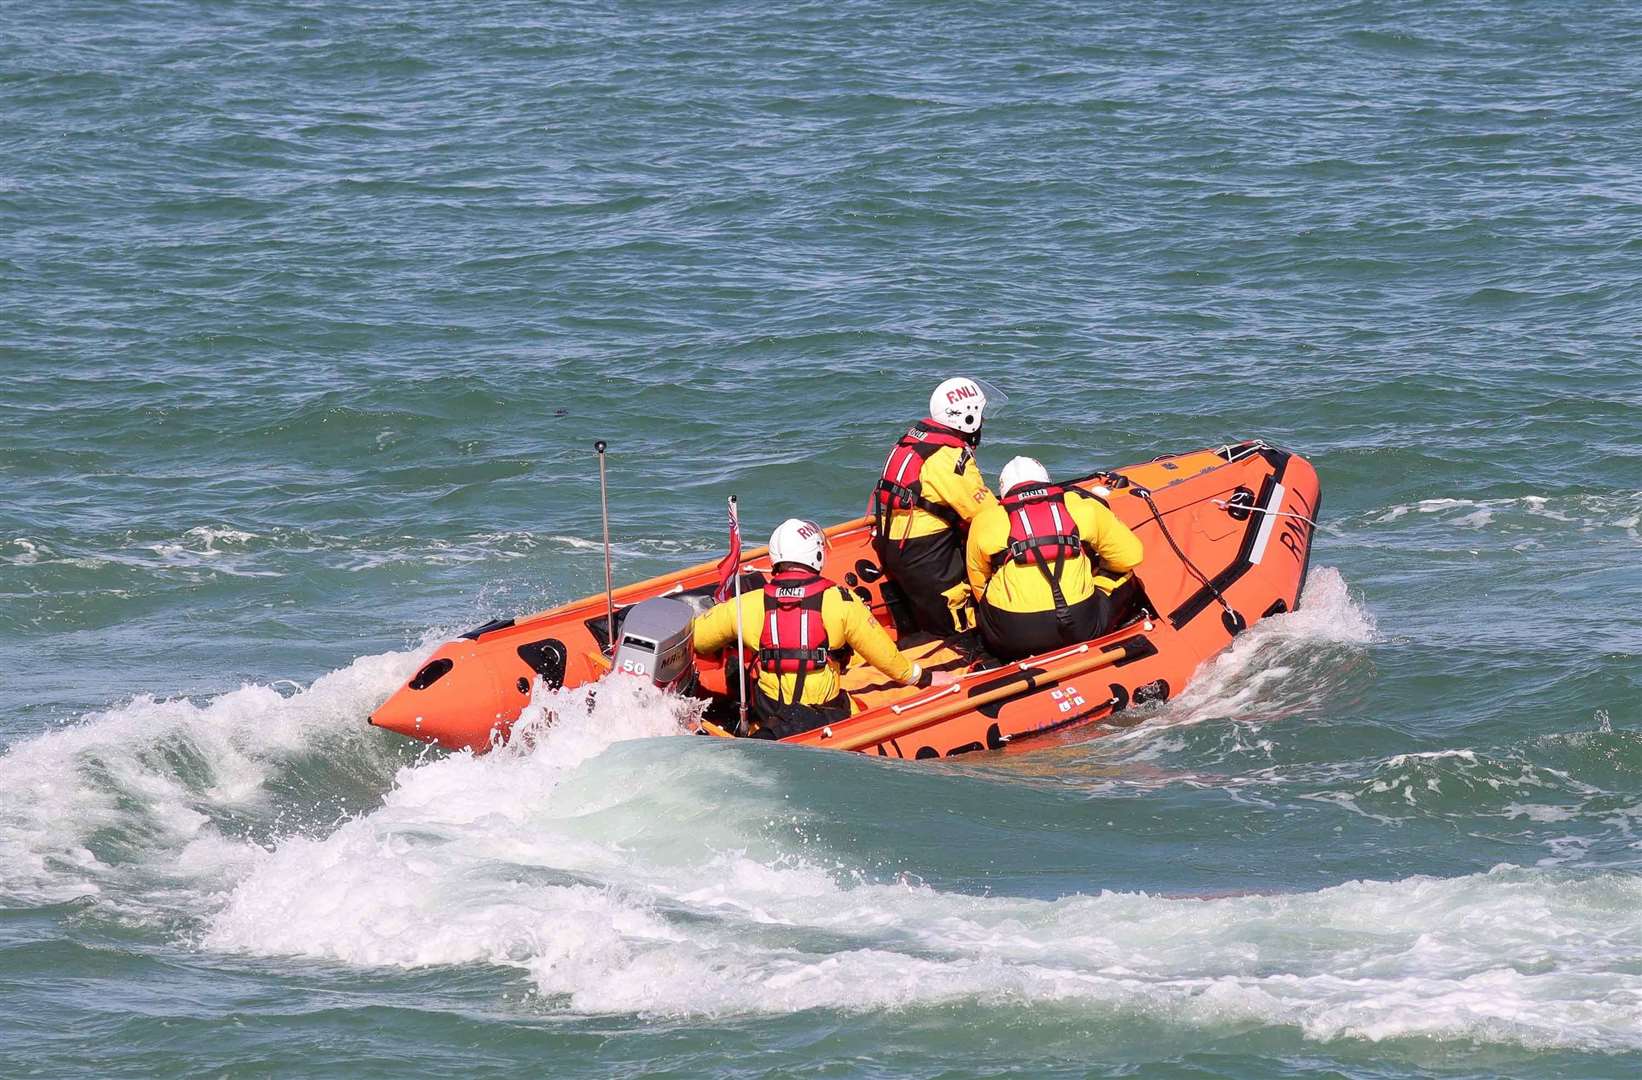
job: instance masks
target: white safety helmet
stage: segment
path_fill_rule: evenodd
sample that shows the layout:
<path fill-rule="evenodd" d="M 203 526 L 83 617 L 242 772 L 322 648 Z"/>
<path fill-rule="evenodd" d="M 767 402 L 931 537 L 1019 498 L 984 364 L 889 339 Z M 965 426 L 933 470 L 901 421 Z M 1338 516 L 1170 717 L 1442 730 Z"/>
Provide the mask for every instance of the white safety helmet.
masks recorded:
<path fill-rule="evenodd" d="M 999 495 L 1006 495 L 1016 487 L 1027 483 L 1046 484 L 1050 481 L 1046 468 L 1036 459 L 1025 456 L 1017 456 L 1009 461 L 1001 470 L 999 478 Z"/>
<path fill-rule="evenodd" d="M 812 521 L 790 518 L 777 527 L 770 536 L 769 547 L 772 565 L 787 562 L 802 564 L 818 572 L 823 566 L 826 544 L 826 538 L 822 527 Z"/>
<path fill-rule="evenodd" d="M 1007 400 L 996 388 L 982 381 L 965 377 L 953 377 L 941 382 L 935 389 L 930 400 L 930 418 L 940 424 L 967 434 L 972 434 L 979 431 L 989 405 L 995 407 Z"/>

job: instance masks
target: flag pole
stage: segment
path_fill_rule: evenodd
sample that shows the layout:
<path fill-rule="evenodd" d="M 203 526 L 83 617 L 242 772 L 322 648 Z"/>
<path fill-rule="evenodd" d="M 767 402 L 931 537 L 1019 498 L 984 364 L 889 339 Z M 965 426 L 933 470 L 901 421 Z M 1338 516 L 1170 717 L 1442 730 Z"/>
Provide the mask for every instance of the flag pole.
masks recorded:
<path fill-rule="evenodd" d="M 741 597 L 741 586 L 738 503 L 736 495 L 730 495 L 728 499 L 730 516 L 735 525 L 736 565 L 734 571 L 734 585 L 737 643 L 737 665 L 739 685 L 738 698 L 739 718 L 736 732 L 738 736 L 746 736 L 748 728 L 748 711 L 746 685 L 744 633 Z"/>
<path fill-rule="evenodd" d="M 603 440 L 598 440 L 593 444 L 598 458 L 601 512 L 603 528 L 603 544 L 607 617 L 607 651 L 613 657 L 615 653 L 613 589 L 607 489 L 606 481 L 605 455 L 607 443 Z"/>

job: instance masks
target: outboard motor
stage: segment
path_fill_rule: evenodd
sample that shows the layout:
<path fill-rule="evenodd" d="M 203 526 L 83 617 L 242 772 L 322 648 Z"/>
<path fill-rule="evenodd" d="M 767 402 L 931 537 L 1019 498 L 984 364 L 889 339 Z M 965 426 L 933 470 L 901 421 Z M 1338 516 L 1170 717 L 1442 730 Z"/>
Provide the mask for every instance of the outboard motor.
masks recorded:
<path fill-rule="evenodd" d="M 697 676 L 694 660 L 691 626 L 695 611 L 688 603 L 670 597 L 655 597 L 639 602 L 628 610 L 622 623 L 619 642 L 613 657 L 613 670 L 650 679 L 665 692 L 688 693 L 694 690 Z"/>

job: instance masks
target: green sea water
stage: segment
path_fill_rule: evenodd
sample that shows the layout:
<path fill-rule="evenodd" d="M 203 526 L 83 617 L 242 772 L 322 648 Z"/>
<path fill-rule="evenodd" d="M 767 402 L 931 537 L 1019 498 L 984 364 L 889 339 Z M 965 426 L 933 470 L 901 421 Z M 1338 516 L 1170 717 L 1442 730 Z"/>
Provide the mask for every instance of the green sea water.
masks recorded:
<path fill-rule="evenodd" d="M 0 1076 L 1632 1077 L 1642 1066 L 1642 16 L 1623 5 L 1559 3 L 865 4 L 8 0 L 0 26 Z M 437 642 L 486 620 L 579 598 L 603 585 L 593 439 L 609 439 L 616 576 L 627 581 L 720 555 L 726 494 L 738 494 L 750 538 L 787 516 L 855 517 L 893 438 L 950 373 L 982 375 L 1010 392 L 979 453 L 988 477 L 1017 452 L 1069 474 L 1256 435 L 1296 449 L 1319 467 L 1325 503 L 1303 610 L 1259 625 L 1136 729 L 1072 733 L 1034 751 L 926 765 L 677 737 L 678 704 L 634 691 L 543 702 L 560 714 L 532 753 L 439 756 L 363 722 Z"/>

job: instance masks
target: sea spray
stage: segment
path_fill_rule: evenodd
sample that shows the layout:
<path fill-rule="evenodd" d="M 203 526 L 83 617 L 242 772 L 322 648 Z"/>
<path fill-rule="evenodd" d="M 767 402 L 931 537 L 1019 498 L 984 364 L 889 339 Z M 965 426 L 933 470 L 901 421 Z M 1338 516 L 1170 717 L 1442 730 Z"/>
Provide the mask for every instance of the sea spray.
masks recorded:
<path fill-rule="evenodd" d="M 1267 722 L 1297 712 L 1328 696 L 1347 675 L 1366 660 L 1365 647 L 1382 640 L 1373 618 L 1352 595 L 1342 575 L 1330 566 L 1312 568 L 1298 610 L 1262 619 L 1232 641 L 1228 649 L 1201 665 L 1185 688 L 1144 723 L 1118 735 L 1123 742 L 1153 745 L 1167 729 L 1213 721 Z M 1133 752 L 1146 752 L 1138 745 Z"/>
<path fill-rule="evenodd" d="M 587 691 L 538 692 L 521 724 L 530 735 L 485 758 L 461 754 L 403 769 L 382 805 L 326 835 L 287 838 L 224 896 L 199 942 L 207 950 L 311 958 L 364 968 L 486 964 L 527 974 L 546 1010 L 701 1017 L 778 1014 L 818 1008 L 854 1012 L 968 1002 L 1004 1010 L 1054 1004 L 1060 1017 L 1109 1018 L 1209 1034 L 1258 1027 L 1291 1029 L 1310 1040 L 1460 1039 L 1615 1050 L 1642 1048 L 1642 1029 L 1629 1003 L 1642 989 L 1642 896 L 1633 877 L 1505 868 L 1461 877 L 1351 882 L 1304 892 L 1191 899 L 1120 890 L 1050 899 L 978 895 L 847 872 L 793 850 L 768 849 L 761 823 L 780 812 L 787 795 L 759 778 L 771 755 L 802 755 L 803 767 L 915 768 L 835 758 L 824 752 L 666 736 L 689 730 L 693 708 L 630 680 Z M 709 844 L 684 839 L 711 820 L 718 822 Z M 1598 953 L 1609 960 L 1593 970 L 1581 959 Z"/>
<path fill-rule="evenodd" d="M 842 872 L 792 853 L 752 856 L 760 821 L 782 804 L 783 793 L 757 784 L 725 784 L 764 755 L 813 752 L 684 740 L 630 743 L 675 724 L 651 705 L 643 713 L 606 712 L 622 745 L 580 756 L 455 757 L 408 770 L 383 806 L 322 839 L 289 839 L 236 886 L 202 938 L 203 947 L 275 956 L 297 955 L 374 968 L 483 963 L 526 972 L 549 1010 L 689 1016 L 761 1015 L 823 1008 L 854 1012 L 968 1001 L 1005 1009 L 1053 1002 L 1079 1016 L 1125 1015 L 1204 1032 L 1256 1025 L 1294 1028 L 1309 1038 L 1481 1037 L 1533 1046 L 1638 1047 L 1642 1034 L 1627 1001 L 1642 991 L 1642 975 L 1624 973 L 1642 959 L 1641 894 L 1634 878 L 1506 869 L 1452 879 L 1353 882 L 1309 892 L 1196 899 L 1117 891 L 1047 900 L 976 895 Z M 646 830 L 670 831 L 643 776 L 663 776 L 680 800 L 715 798 L 722 813 L 741 823 L 685 859 L 659 850 Z M 570 786 L 602 795 L 588 806 L 563 805 L 556 795 Z M 1610 959 L 1600 974 L 1585 971 L 1579 959 L 1597 950 Z M 596 746 L 584 729 L 571 741 Z"/>
<path fill-rule="evenodd" d="M 610 907 L 602 889 L 581 879 L 620 860 L 619 850 L 577 836 L 575 817 L 598 810 L 597 804 L 558 810 L 551 797 L 563 779 L 622 741 L 690 733 L 704 703 L 667 696 L 645 681 L 616 676 L 591 687 L 545 690 L 539 684 L 505 745 L 482 757 L 465 752 L 401 770 L 380 807 L 323 836 L 292 836 L 271 852 L 227 895 L 201 941 L 209 947 L 331 957 L 354 963 L 411 965 L 482 960 L 498 962 L 532 956 L 578 923 L 574 916 L 590 906 L 625 924 L 642 925 L 643 912 Z M 639 784 L 631 777 L 605 776 L 612 797 Z"/>
<path fill-rule="evenodd" d="M 266 823 L 283 810 L 270 799 L 269 784 L 292 783 L 291 770 L 306 757 L 319 756 L 344 766 L 326 773 L 333 784 L 372 761 L 392 761 L 371 748 L 385 745 L 363 722 L 372 707 L 413 671 L 426 650 L 369 655 L 290 694 L 266 685 L 248 685 L 198 704 L 186 699 L 157 700 L 147 695 L 12 745 L 0 757 L 0 897 L 33 904 L 104 894 L 110 903 L 130 905 L 134 892 L 172 876 L 175 864 L 193 859 L 190 849 L 225 841 L 219 825 L 259 816 Z"/>
<path fill-rule="evenodd" d="M 915 770 L 934 781 L 941 766 L 876 763 L 815 751 L 687 737 L 701 704 L 669 698 L 634 680 L 534 694 L 508 742 L 488 756 L 435 755 L 397 762 L 381 797 L 341 822 L 310 822 L 261 842 L 225 834 L 219 824 L 234 810 L 265 803 L 286 762 L 327 749 L 340 759 L 376 760 L 385 740 L 356 722 L 415 666 L 419 652 L 365 658 L 290 697 L 256 686 L 205 703 L 140 701 L 12 748 L 0 769 L 79 779 L 53 816 L 80 826 L 63 837 L 19 829 L 21 802 L 6 802 L 8 841 L 24 838 L 36 874 L 66 897 L 109 888 L 158 911 L 192 910 L 199 921 L 184 936 L 205 953 L 306 958 L 355 970 L 485 964 L 527 979 L 542 1010 L 709 1019 L 826 1010 L 857 1013 L 969 1004 L 1000 1014 L 1041 1010 L 1097 1028 L 1168 1029 L 1192 1040 L 1254 1028 L 1287 1030 L 1317 1042 L 1436 1038 L 1617 1051 L 1642 1047 L 1632 1002 L 1642 991 L 1642 929 L 1634 877 L 1510 869 L 1457 877 L 1351 882 L 1307 891 L 1194 899 L 1121 889 L 1049 899 L 970 893 L 866 873 L 806 847 L 792 830 L 769 829 L 795 809 L 772 776 L 815 773 L 818 799 L 837 770 Z M 1263 622 L 1200 672 L 1197 683 L 1124 739 L 1137 743 L 1191 724 L 1262 722 L 1318 689 L 1291 674 L 1359 656 L 1379 635 L 1333 570 L 1318 568 L 1302 611 Z M 73 838 L 102 824 L 141 838 L 103 850 Z M 1393 778 L 1429 759 L 1403 756 L 1383 764 Z"/>

